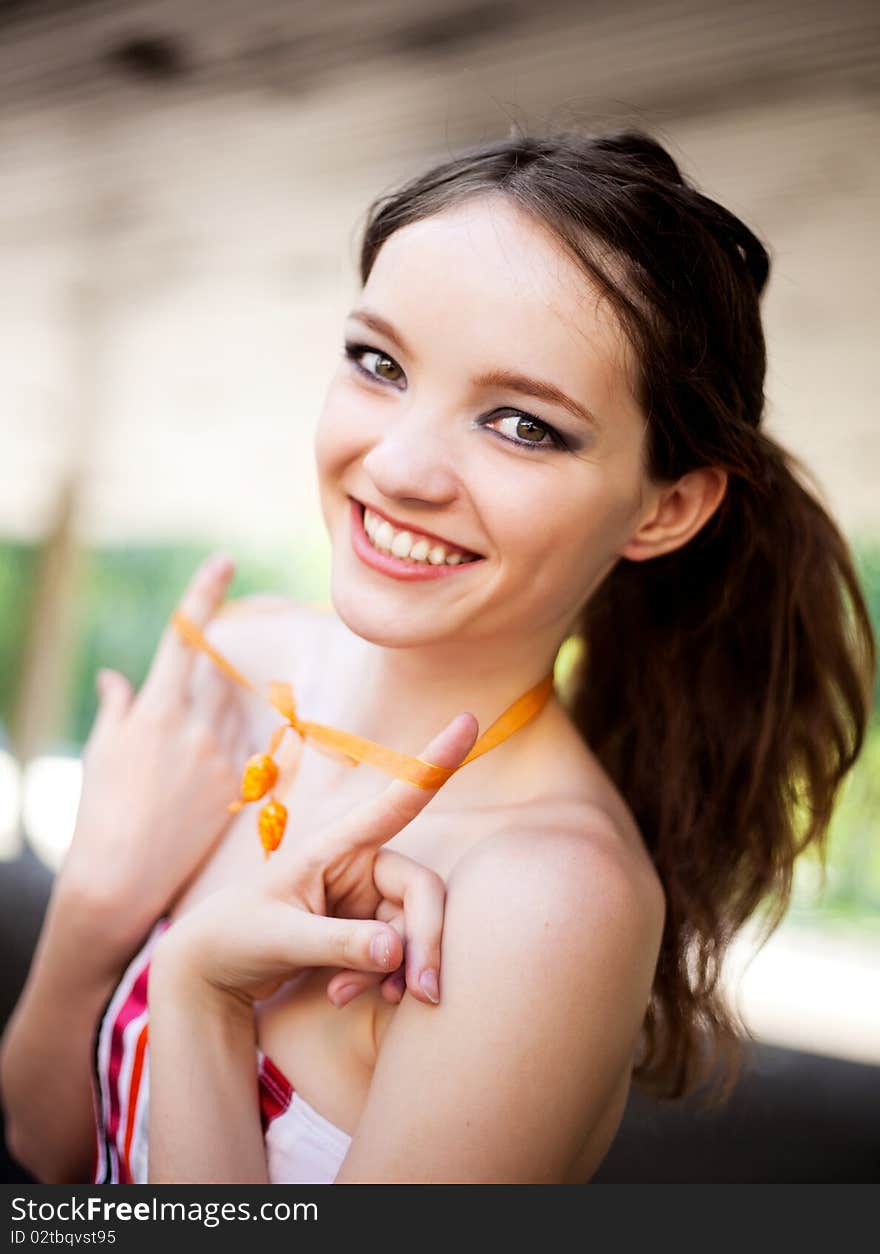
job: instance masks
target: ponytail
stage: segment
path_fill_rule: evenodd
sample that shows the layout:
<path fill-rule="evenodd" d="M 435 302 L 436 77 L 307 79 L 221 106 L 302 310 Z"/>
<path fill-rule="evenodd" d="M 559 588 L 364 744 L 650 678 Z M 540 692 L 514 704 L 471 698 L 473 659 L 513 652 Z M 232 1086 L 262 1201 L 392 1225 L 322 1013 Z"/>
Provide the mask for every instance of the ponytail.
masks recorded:
<path fill-rule="evenodd" d="M 771 905 L 766 936 L 779 924 L 789 901 L 795 857 L 810 845 L 825 857 L 828 826 L 840 784 L 861 750 L 870 713 L 876 657 L 871 625 L 846 542 L 816 496 L 801 480 L 807 474 L 792 455 L 756 430 L 763 475 L 755 482 L 733 477 L 715 517 L 684 548 L 640 564 L 622 559 L 587 603 L 579 626 L 583 647 L 571 675 L 566 702 L 573 719 L 632 810 L 665 888 L 667 916 L 652 999 L 644 1025 L 642 1054 L 633 1076 L 647 1090 L 673 1099 L 691 1091 L 721 1063 L 720 1099 L 729 1094 L 741 1062 L 740 1031 L 718 988 L 722 959 L 733 936 L 764 899 Z"/>

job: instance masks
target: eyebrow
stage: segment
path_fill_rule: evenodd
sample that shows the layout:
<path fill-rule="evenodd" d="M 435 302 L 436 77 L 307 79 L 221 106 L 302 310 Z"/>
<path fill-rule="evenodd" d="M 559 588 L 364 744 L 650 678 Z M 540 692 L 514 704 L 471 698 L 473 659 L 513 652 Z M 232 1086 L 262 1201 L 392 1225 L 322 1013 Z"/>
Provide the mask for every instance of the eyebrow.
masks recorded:
<path fill-rule="evenodd" d="M 521 373 L 504 369 L 492 369 L 475 377 L 474 382 L 478 387 L 507 389 L 558 405 L 598 432 L 602 431 L 602 425 L 591 411 L 571 398 L 554 384 L 525 375 Z M 388 338 L 405 356 L 416 357 L 403 338 L 390 322 L 374 311 L 364 307 L 351 310 L 347 318 L 353 318 Z"/>

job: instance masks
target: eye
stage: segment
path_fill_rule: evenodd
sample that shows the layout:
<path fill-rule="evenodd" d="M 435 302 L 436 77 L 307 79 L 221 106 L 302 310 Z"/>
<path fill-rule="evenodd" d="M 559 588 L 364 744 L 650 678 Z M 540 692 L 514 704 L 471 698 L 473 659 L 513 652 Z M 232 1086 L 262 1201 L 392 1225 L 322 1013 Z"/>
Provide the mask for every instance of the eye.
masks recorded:
<path fill-rule="evenodd" d="M 513 411 L 489 419 L 481 425 L 489 427 L 490 423 L 512 423 L 512 435 L 501 435 L 508 442 L 530 449 L 544 450 L 555 448 L 567 449 L 568 445 L 561 435 L 550 425 L 528 414 L 518 411 Z"/>
<path fill-rule="evenodd" d="M 403 375 L 401 368 L 391 356 L 384 352 L 363 344 L 358 344 L 346 342 L 344 346 L 344 355 L 360 373 L 371 379 L 392 383 L 396 383 Z M 373 359 L 373 368 L 363 364 L 363 359 Z M 390 376 L 383 371 L 389 370 L 399 372 L 397 377 Z"/>
<path fill-rule="evenodd" d="M 570 450 L 570 445 L 551 425 L 523 411 L 514 410 L 488 418 L 478 425 L 489 427 L 490 423 L 506 422 L 515 424 L 512 436 L 495 432 L 505 442 L 529 450 L 544 451 L 553 449 Z M 390 355 L 369 345 L 347 341 L 344 345 L 344 355 L 358 372 L 371 381 L 396 385 L 400 379 L 405 379 L 402 369 Z"/>

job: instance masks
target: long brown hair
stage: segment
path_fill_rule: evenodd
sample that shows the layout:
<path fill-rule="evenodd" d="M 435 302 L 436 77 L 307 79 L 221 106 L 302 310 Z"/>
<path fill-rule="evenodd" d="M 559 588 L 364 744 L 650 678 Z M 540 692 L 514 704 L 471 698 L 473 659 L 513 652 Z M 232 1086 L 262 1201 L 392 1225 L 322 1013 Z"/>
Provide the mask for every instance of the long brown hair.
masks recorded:
<path fill-rule="evenodd" d="M 359 262 L 365 283 L 381 246 L 396 230 L 477 195 L 500 192 L 547 226 L 614 306 L 639 363 L 636 395 L 647 420 L 645 471 L 655 482 L 672 482 L 698 467 L 722 467 L 729 475 L 722 504 L 687 545 L 646 562 L 619 561 L 586 603 L 577 629 L 582 653 L 563 699 L 577 726 L 630 806 L 662 881 L 667 903 L 666 924 L 633 1079 L 658 1096 L 677 1098 L 694 1089 L 721 1063 L 717 1098 L 729 1095 L 741 1060 L 741 1030 L 718 985 L 722 960 L 733 935 L 762 904 L 769 907 L 765 937 L 779 923 L 788 905 L 796 856 L 812 844 L 824 859 L 827 829 L 840 784 L 861 750 L 871 709 L 877 646 L 848 547 L 801 463 L 761 430 L 766 356 L 759 304 L 770 270 L 767 249 L 741 220 L 686 181 L 672 156 L 649 134 L 630 129 L 601 134 L 568 131 L 535 137 L 520 135 L 467 150 L 374 201 L 369 208 Z"/>

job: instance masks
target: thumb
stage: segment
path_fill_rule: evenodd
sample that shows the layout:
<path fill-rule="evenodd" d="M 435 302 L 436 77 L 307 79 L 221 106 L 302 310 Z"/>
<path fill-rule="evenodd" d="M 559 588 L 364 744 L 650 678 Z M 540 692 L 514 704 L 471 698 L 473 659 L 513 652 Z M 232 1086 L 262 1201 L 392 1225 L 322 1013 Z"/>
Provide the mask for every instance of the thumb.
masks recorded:
<path fill-rule="evenodd" d="M 390 924 L 382 925 L 373 920 L 352 920 L 321 915 L 294 908 L 290 931 L 291 959 L 298 966 L 326 966 L 373 972 L 388 972 L 397 968 L 403 960 L 403 943 L 397 931 Z"/>
<path fill-rule="evenodd" d="M 115 723 L 129 710 L 134 694 L 132 686 L 126 677 L 119 672 L 107 668 L 98 670 L 96 677 L 96 687 L 99 698 L 98 712 L 95 724 L 95 730 L 106 725 Z"/>

